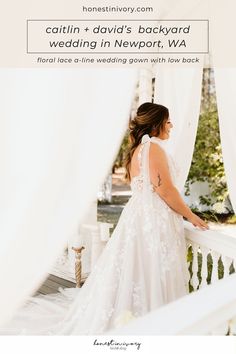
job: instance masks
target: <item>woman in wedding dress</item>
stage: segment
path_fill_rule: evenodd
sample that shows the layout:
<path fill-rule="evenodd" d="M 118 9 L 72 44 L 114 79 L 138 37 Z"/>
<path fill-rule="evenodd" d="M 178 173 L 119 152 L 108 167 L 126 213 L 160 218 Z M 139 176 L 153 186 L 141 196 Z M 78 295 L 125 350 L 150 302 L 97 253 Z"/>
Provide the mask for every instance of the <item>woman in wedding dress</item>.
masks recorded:
<path fill-rule="evenodd" d="M 165 141 L 169 136 L 172 126 L 167 108 L 161 105 L 150 103 L 144 103 L 138 108 L 136 117 L 130 122 L 130 137 L 131 145 L 127 155 L 126 167 L 128 176 L 131 182 L 132 196 L 123 210 L 118 223 L 103 252 L 85 283 L 81 289 L 67 289 L 58 294 L 49 295 L 30 298 L 26 305 L 17 313 L 10 323 L 0 330 L 0 334 L 26 334 L 87 335 L 102 334 L 123 325 L 129 321 L 187 294 L 188 290 L 188 281 L 185 243 L 182 216 L 186 218 L 195 226 L 204 230 L 208 228 L 207 224 L 190 210 L 183 201 L 175 185 L 178 171 L 173 160 L 166 150 Z"/>

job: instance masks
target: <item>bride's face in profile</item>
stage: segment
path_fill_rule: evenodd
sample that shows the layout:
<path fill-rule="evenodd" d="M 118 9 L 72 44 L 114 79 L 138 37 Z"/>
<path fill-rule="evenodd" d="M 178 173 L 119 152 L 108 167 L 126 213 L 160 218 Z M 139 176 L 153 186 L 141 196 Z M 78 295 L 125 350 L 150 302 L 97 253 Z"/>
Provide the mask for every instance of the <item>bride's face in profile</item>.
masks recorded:
<path fill-rule="evenodd" d="M 173 127 L 173 125 L 169 118 L 164 122 L 163 127 L 158 137 L 159 138 L 163 140 L 164 140 L 168 139 L 170 135 L 170 131 Z"/>

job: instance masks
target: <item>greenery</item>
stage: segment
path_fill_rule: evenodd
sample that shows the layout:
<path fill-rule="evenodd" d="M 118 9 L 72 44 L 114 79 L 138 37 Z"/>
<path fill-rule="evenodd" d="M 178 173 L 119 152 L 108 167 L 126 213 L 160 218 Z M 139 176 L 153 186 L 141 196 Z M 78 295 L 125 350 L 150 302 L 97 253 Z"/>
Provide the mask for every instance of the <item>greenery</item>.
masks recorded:
<path fill-rule="evenodd" d="M 113 166 L 113 172 L 116 170 L 114 169 L 124 166 L 124 163 L 127 149 L 128 145 L 128 129 L 124 137 L 120 148 L 114 163 Z"/>
<path fill-rule="evenodd" d="M 189 291 L 190 293 L 194 291 L 193 287 L 191 284 L 191 280 L 193 273 L 192 269 L 193 263 L 193 254 L 192 247 L 191 245 L 188 249 L 187 256 L 187 261 L 189 264 L 188 271 L 189 269 L 190 276 L 189 287 Z M 207 254 L 207 274 L 208 272 L 207 279 L 207 284 L 211 283 L 212 272 L 213 268 L 213 260 L 211 254 Z M 199 251 L 197 256 L 198 262 L 198 270 L 197 274 L 200 285 L 202 280 L 201 274 L 202 266 L 202 255 Z M 221 279 L 224 277 L 224 266 L 221 257 L 220 257 L 218 261 L 218 278 Z M 233 262 L 232 262 L 229 269 L 229 274 L 231 274 L 235 272 L 235 268 L 234 267 Z"/>
<path fill-rule="evenodd" d="M 186 185 L 186 195 L 189 195 L 190 185 L 195 182 L 200 181 L 202 182 L 207 181 L 210 188 L 210 194 L 200 196 L 200 203 L 211 206 L 215 203 L 224 201 L 228 196 L 225 174 L 224 170 L 220 140 L 217 110 L 204 112 L 200 116 L 194 151 L 192 162 Z"/>
<path fill-rule="evenodd" d="M 214 222 L 228 224 L 232 224 L 230 225 L 236 224 L 236 216 L 234 213 L 230 212 L 226 214 L 227 213 L 218 213 L 213 210 L 201 211 L 200 211 L 196 208 L 191 208 L 192 211 L 204 220 L 208 222 Z"/>

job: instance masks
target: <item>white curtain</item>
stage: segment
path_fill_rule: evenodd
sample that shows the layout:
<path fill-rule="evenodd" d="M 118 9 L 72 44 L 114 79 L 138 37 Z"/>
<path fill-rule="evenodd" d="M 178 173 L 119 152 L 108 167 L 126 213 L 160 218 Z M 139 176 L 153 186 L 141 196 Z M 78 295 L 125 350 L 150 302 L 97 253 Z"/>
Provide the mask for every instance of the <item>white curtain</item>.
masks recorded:
<path fill-rule="evenodd" d="M 179 168 L 178 185 L 180 189 L 183 189 L 190 167 L 192 158 L 200 110 L 201 95 L 203 60 L 202 60 L 198 67 L 185 68 L 161 66 L 156 68 L 155 92 L 154 101 L 157 103 L 162 104 L 168 107 L 170 115 L 170 118 L 174 126 L 172 130 L 170 139 L 168 142 L 169 148 Z"/>
<path fill-rule="evenodd" d="M 10 317 L 27 296 L 37 288 L 65 244 L 68 238 L 75 230 L 89 205 L 96 196 L 99 185 L 107 173 L 121 141 L 128 120 L 137 74 L 134 69 L 80 69 L 76 70 L 66 69 L 1 69 L 0 74 L 0 158 L 1 164 L 0 199 L 0 233 L 1 237 L 0 258 L 0 281 L 1 285 L 0 304 L 1 322 Z"/>
<path fill-rule="evenodd" d="M 215 76 L 217 103 L 219 118 L 220 133 L 224 165 L 227 183 L 231 201 L 235 214 L 236 212 L 236 166 L 235 162 L 236 158 L 236 118 L 235 120 L 236 112 L 236 68 L 215 68 L 214 72 Z"/>
<path fill-rule="evenodd" d="M 236 23 L 235 18 L 236 4 L 234 0 L 226 0 L 216 5 L 215 1 L 211 0 L 210 2 L 211 8 L 211 16 L 210 20 L 211 30 L 211 39 L 210 43 L 211 47 L 214 70 L 216 89 L 217 103 L 219 118 L 220 133 L 224 165 L 227 183 L 231 201 L 235 214 L 236 212 L 236 170 L 235 166 L 236 150 L 236 141 L 235 137 L 236 127 L 235 119 L 236 105 L 236 54 L 235 45 L 233 45 L 232 40 L 236 32 Z"/>
<path fill-rule="evenodd" d="M 145 69 L 140 69 L 139 76 L 139 105 L 140 105 L 146 102 L 152 102 L 152 70 L 147 68 Z"/>

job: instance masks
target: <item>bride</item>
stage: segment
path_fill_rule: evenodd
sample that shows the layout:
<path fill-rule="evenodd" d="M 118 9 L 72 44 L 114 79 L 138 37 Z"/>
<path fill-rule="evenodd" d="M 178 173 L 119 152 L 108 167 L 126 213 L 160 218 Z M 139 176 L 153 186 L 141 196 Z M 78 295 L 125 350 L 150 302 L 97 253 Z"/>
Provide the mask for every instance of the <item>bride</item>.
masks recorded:
<path fill-rule="evenodd" d="M 175 185 L 177 174 L 177 169 L 173 160 L 166 150 L 164 142 L 168 137 L 173 126 L 169 118 L 169 113 L 167 108 L 161 105 L 152 103 L 144 103 L 138 108 L 136 116 L 130 123 L 130 147 L 127 153 L 126 167 L 127 175 L 131 182 L 132 196 L 125 207 L 113 233 L 103 252 L 85 283 L 81 289 L 67 289 L 58 294 L 49 295 L 30 298 L 25 306 L 19 310 L 11 322 L 0 329 L 0 334 L 22 334 L 89 335 L 100 334 L 123 325 L 129 321 L 176 299 L 188 293 L 188 284 L 186 254 L 182 217 L 186 218 L 195 226 L 203 230 L 208 228 L 207 224 L 190 210 L 188 206 L 184 203 Z"/>

